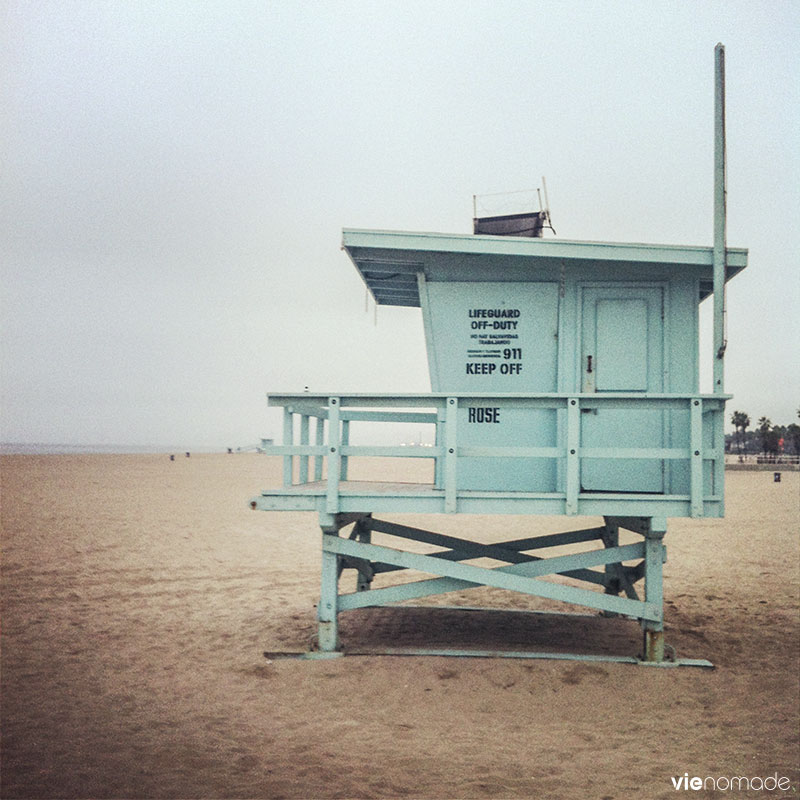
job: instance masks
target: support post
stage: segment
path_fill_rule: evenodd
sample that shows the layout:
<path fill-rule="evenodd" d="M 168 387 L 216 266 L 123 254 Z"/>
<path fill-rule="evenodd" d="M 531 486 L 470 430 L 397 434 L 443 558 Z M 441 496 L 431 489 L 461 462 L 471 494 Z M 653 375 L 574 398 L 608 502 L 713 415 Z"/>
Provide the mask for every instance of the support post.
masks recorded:
<path fill-rule="evenodd" d="M 326 548 L 327 541 L 333 538 L 339 538 L 336 530 L 331 531 L 323 529 L 322 536 L 321 591 L 318 609 L 318 641 L 319 649 L 324 652 L 333 652 L 338 650 L 338 598 L 339 556 Z"/>
<path fill-rule="evenodd" d="M 370 544 L 372 531 L 368 526 L 368 522 L 371 518 L 370 514 L 355 523 L 355 532 L 357 540 L 363 543 Z M 374 576 L 374 571 L 358 569 L 358 573 L 356 591 L 360 592 L 371 590 L 372 583 Z"/>
<path fill-rule="evenodd" d="M 621 590 L 620 573 L 622 569 L 622 565 L 618 563 L 610 563 L 605 565 L 604 574 L 604 590 L 605 594 L 609 594 L 618 595 Z M 602 535 L 602 540 L 605 548 L 619 547 L 619 526 L 612 520 L 604 517 L 605 525 Z M 617 614 L 610 612 L 600 612 L 605 616 L 617 616 Z"/>
<path fill-rule="evenodd" d="M 645 533 L 645 600 L 647 604 L 658 608 L 660 612 L 658 620 L 644 620 L 644 660 L 648 662 L 662 662 L 664 658 L 663 607 L 663 567 L 664 555 L 663 538 L 666 532 L 666 520 L 660 519 L 652 519 Z"/>

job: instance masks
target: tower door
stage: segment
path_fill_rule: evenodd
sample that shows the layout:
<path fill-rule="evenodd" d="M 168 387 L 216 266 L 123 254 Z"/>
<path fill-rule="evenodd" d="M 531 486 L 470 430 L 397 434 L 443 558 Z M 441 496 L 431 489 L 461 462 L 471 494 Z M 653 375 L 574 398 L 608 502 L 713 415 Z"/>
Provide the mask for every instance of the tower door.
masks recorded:
<path fill-rule="evenodd" d="M 581 391 L 607 394 L 621 393 L 656 393 L 664 391 L 664 339 L 663 288 L 659 286 L 582 287 Z M 656 409 L 601 408 L 581 414 L 581 441 L 584 448 L 620 447 L 625 448 L 660 448 L 664 446 L 664 412 Z M 625 459 L 583 458 L 581 470 L 582 491 L 664 493 L 664 463 L 661 458 Z"/>

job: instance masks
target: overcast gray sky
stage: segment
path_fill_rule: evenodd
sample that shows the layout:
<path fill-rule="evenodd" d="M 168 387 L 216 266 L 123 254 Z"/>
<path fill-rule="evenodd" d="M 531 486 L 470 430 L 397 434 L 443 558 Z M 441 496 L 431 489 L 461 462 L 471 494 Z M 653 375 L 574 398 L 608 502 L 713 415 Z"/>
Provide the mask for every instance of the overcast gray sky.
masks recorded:
<path fill-rule="evenodd" d="M 2 258 L 2 437 L 5 441 L 240 446 L 279 432 L 278 417 L 266 409 L 264 394 L 271 391 L 429 391 L 421 317 L 416 309 L 379 308 L 377 327 L 365 309 L 364 287 L 340 246 L 341 227 L 471 232 L 472 195 L 534 187 L 545 174 L 558 238 L 711 245 L 712 241 L 713 47 L 726 44 L 729 211 L 728 244 L 750 248 L 749 268 L 729 285 L 729 340 L 726 388 L 736 395 L 729 407 L 784 423 L 795 421 L 800 400 L 798 243 L 800 2 L 239 2 L 10 2 L 2 6 L 2 164 L 0 251 Z"/>

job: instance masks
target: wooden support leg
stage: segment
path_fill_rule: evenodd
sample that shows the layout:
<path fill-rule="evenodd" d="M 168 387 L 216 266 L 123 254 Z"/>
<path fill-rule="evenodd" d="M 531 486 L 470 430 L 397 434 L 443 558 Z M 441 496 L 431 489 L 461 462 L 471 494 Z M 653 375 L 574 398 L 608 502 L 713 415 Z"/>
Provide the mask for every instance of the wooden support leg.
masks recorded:
<path fill-rule="evenodd" d="M 323 539 L 321 577 L 321 588 L 320 601 L 318 607 L 318 639 L 319 649 L 324 652 L 332 652 L 338 650 L 338 597 L 339 555 L 326 549 L 326 540 L 330 538 L 338 538 L 338 532 L 330 532 L 323 530 Z"/>
<path fill-rule="evenodd" d="M 650 620 L 644 621 L 644 660 L 650 662 L 662 662 L 664 658 L 663 607 L 663 571 L 664 549 L 662 541 L 666 531 L 666 521 L 653 519 L 645 535 L 645 602 L 654 606 L 661 610 L 660 619 L 656 621 Z"/>
<path fill-rule="evenodd" d="M 367 564 L 367 569 L 358 569 L 357 588 L 357 592 L 367 591 L 371 589 L 371 585 L 374 577 L 374 572 L 369 564 Z M 371 543 L 371 530 L 359 520 L 356 524 L 356 536 L 358 540 L 367 544 Z"/>
<path fill-rule="evenodd" d="M 604 585 L 606 594 L 618 595 L 622 588 L 620 579 L 621 565 L 614 563 L 605 564 L 604 577 Z M 605 526 L 602 534 L 602 540 L 606 548 L 619 547 L 619 525 L 612 520 L 605 518 Z"/>

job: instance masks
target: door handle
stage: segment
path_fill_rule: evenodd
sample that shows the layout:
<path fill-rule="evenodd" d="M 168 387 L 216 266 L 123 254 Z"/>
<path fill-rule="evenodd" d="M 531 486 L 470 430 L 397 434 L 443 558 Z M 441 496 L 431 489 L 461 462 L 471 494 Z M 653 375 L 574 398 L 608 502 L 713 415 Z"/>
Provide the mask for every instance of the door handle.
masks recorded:
<path fill-rule="evenodd" d="M 592 373 L 592 366 L 593 356 L 588 354 L 587 359 L 587 373 Z"/>

